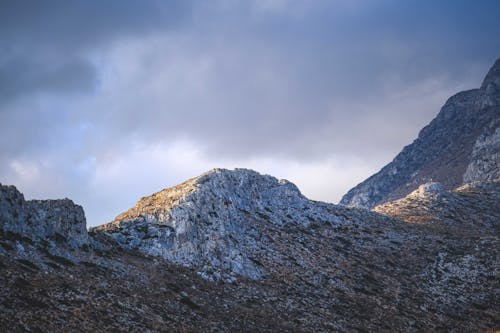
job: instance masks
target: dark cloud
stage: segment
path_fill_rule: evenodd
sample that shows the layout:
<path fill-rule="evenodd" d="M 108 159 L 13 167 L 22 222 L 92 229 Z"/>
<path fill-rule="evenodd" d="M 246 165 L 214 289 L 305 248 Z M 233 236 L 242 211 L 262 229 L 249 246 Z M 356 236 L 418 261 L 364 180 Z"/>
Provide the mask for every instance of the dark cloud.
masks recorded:
<path fill-rule="evenodd" d="M 97 1 L 68 0 L 26 1 L 4 0 L 0 4 L 0 35 L 3 41 L 8 44 L 31 43 L 43 45 L 44 48 L 55 47 L 66 50 L 77 49 L 93 46 L 97 44 L 112 42 L 113 38 L 121 38 L 128 35 L 138 35 L 154 30 L 170 28 L 178 26 L 189 12 L 188 2 L 179 0 L 153 0 L 143 1 L 137 0 L 123 1 L 119 0 Z"/>
<path fill-rule="evenodd" d="M 106 214 L 98 202 L 106 202 L 106 207 L 116 207 L 161 184 L 172 184 L 212 166 L 260 166 L 266 171 L 297 178 L 323 199 L 335 200 L 352 185 L 380 167 L 414 138 L 421 127 L 431 120 L 447 97 L 459 90 L 477 87 L 488 68 L 500 54 L 500 22 L 497 17 L 500 7 L 498 1 L 442 1 L 438 2 L 349 0 L 323 1 L 260 0 L 254 1 L 59 1 L 0 1 L 0 181 L 23 185 L 29 194 L 43 196 L 71 196 L 89 206 L 95 220 Z M 321 186 L 310 177 L 297 175 L 319 172 L 331 180 L 336 173 L 351 180 Z"/>
<path fill-rule="evenodd" d="M 10 58 L 0 64 L 0 103 L 4 103 L 20 95 L 41 92 L 72 93 L 73 92 L 86 92 L 94 90 L 96 83 L 96 71 L 94 67 L 86 61 L 79 59 L 58 59 L 54 62 L 48 61 L 38 58 L 20 56 Z"/>
<path fill-rule="evenodd" d="M 173 29 L 180 25 L 189 12 L 187 2 L 179 1 L 123 1 L 113 0 L 101 2 L 97 1 L 60 0 L 38 1 L 6 1 L 0 2 L 0 38 L 2 42 L 0 48 L 0 98 L 4 101 L 22 94 L 41 92 L 58 92 L 63 93 L 77 91 L 88 92 L 93 90 L 97 75 L 96 70 L 88 58 L 90 53 L 96 52 L 118 40 L 132 36 L 138 36 L 158 30 Z"/>

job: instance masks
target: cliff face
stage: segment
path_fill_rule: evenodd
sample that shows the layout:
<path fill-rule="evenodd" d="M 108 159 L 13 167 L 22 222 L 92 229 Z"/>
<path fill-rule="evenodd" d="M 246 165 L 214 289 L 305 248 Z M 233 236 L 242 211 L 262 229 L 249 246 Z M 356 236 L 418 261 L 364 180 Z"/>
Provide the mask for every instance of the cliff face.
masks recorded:
<path fill-rule="evenodd" d="M 449 99 L 434 120 L 421 130 L 417 139 L 398 154 L 393 161 L 372 176 L 349 191 L 339 202 L 344 205 L 370 209 L 381 203 L 401 198 L 413 191 L 420 185 L 432 181 L 440 182 L 446 189 L 451 189 L 471 180 L 477 181 L 496 179 L 499 172 L 500 162 L 498 151 L 498 137 L 500 113 L 500 58 L 489 71 L 480 88 L 459 93 Z"/>
<path fill-rule="evenodd" d="M 11 233 L 37 241 L 44 240 L 53 242 L 63 244 L 72 248 L 78 248 L 88 243 L 88 237 L 84 212 L 82 207 L 74 204 L 71 200 L 67 199 L 57 200 L 36 200 L 26 201 L 23 195 L 13 186 L 5 186 L 0 184 L 0 229 L 5 233 Z"/>
<path fill-rule="evenodd" d="M 469 183 L 477 181 L 486 181 L 498 179 L 500 178 L 500 115 L 498 118 L 493 120 L 484 130 L 482 134 L 478 138 L 474 144 L 471 156 L 471 161 L 467 168 L 463 178 L 463 183 Z"/>

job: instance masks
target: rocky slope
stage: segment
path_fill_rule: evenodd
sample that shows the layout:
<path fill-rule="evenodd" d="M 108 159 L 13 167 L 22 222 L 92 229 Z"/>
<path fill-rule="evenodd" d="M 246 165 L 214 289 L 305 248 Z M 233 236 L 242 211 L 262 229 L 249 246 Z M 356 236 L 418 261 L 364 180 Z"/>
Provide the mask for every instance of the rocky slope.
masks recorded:
<path fill-rule="evenodd" d="M 413 202 L 398 205 L 407 207 L 404 213 L 381 209 L 382 214 L 311 201 L 304 197 L 293 184 L 247 170 L 230 171 L 217 169 L 172 188 L 141 199 L 135 207 L 121 215 L 114 222 L 90 231 L 88 245 L 69 261 L 44 250 L 44 240 L 19 237 L 1 238 L 0 251 L 0 328 L 12 332 L 39 331 L 116 332 L 235 332 L 321 332 L 344 331 L 360 332 L 429 331 L 485 331 L 500 328 L 498 296 L 498 254 L 498 183 L 484 183 L 449 194 L 434 184 L 425 187 L 413 195 L 423 211 L 411 216 Z M 460 208 L 459 219 L 451 218 L 444 207 L 450 202 Z M 26 256 L 23 246 L 38 249 L 38 255 Z M 0 201 L 3 207 L 17 200 L 4 196 Z M 454 220 L 456 228 L 436 227 L 452 224 Z M 73 219 L 66 219 L 67 228 L 73 224 Z M 38 220 L 43 225 L 50 221 Z"/>
<path fill-rule="evenodd" d="M 462 230 L 469 229 L 469 233 L 475 230 L 491 230 L 492 235 L 499 233 L 500 222 L 500 178 L 490 182 L 477 182 L 464 185 L 450 191 L 445 190 L 441 184 L 435 182 L 424 184 L 404 198 L 374 207 L 374 211 L 392 216 L 407 222 L 431 224 L 446 229 L 457 229 Z"/>
<path fill-rule="evenodd" d="M 311 201 L 304 197 L 293 184 L 247 170 L 232 171 L 217 169 L 172 188 L 141 199 L 135 207 L 121 215 L 110 224 L 91 230 L 88 243 L 69 259 L 46 251 L 45 239 L 0 235 L 0 330 L 12 332 L 236 332 L 349 332 L 440 331 L 485 331 L 499 328 L 498 277 L 498 186 L 485 184 L 465 192 L 463 201 L 493 219 L 486 223 L 472 221 L 474 228 L 446 228 L 447 223 L 429 223 L 429 218 L 419 213 L 413 218 L 386 211 L 382 214 Z M 426 193 L 442 193 L 438 186 L 433 185 L 422 191 L 432 210 L 424 210 L 436 218 L 447 217 L 437 207 L 446 207 L 447 201 Z M 0 197 L 1 207 L 20 206 L 13 188 L 9 188 L 14 195 Z M 457 216 L 468 222 L 477 213 L 473 208 L 460 211 Z M 40 218 L 37 223 L 45 225 L 51 221 Z M 65 248 L 65 242 L 54 242 L 55 246 Z M 10 224 L 14 213 L 3 224 Z M 384 215 L 391 214 L 406 221 Z"/>
<path fill-rule="evenodd" d="M 500 129 L 500 59 L 498 59 L 486 76 L 480 88 L 458 93 L 447 101 L 435 119 L 420 132 L 418 137 L 413 143 L 406 147 L 396 156 L 394 160 L 372 176 L 349 191 L 339 202 L 344 205 L 370 209 L 379 204 L 406 196 L 420 185 L 432 181 L 440 182 L 446 189 L 452 189 L 466 182 L 497 179 L 500 171 L 499 137 Z"/>
<path fill-rule="evenodd" d="M 267 257 L 277 259 L 284 253 L 269 255 L 273 251 L 283 252 L 273 245 L 268 248 L 263 248 L 268 241 L 266 233 L 270 229 L 295 227 L 306 228 L 314 221 L 320 221 L 333 227 L 340 227 L 348 222 L 346 217 L 340 214 L 346 209 L 337 209 L 334 205 L 310 201 L 302 195 L 295 185 L 285 180 L 278 180 L 274 177 L 261 175 L 252 170 L 238 169 L 233 171 L 222 169 L 215 169 L 198 177 L 140 200 L 135 207 L 120 215 L 111 223 L 95 228 L 93 232 L 102 232 L 111 237 L 124 248 L 137 250 L 147 255 L 160 256 L 172 262 L 197 269 L 201 275 L 211 279 L 220 279 L 233 280 L 237 274 L 254 279 L 259 279 L 266 273 L 263 264 Z M 351 213 L 351 223 L 360 222 L 356 215 Z M 286 249 L 288 253 L 296 249 Z"/>
<path fill-rule="evenodd" d="M 482 134 L 478 138 L 474 144 L 471 157 L 471 161 L 468 166 L 464 175 L 463 183 L 469 183 L 477 181 L 485 181 L 494 180 L 500 178 L 500 117 L 496 118 L 484 130 Z"/>

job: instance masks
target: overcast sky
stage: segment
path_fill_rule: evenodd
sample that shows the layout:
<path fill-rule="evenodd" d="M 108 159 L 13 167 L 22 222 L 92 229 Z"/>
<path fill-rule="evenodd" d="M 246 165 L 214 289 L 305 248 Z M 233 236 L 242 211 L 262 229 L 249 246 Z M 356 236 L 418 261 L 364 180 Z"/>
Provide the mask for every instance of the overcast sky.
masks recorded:
<path fill-rule="evenodd" d="M 461 90 L 478 87 L 488 69 L 500 55 L 500 1 L 325 0 L 129 1 L 116 0 L 98 1 L 2 1 L 0 5 L 0 183 L 17 185 L 28 199 L 69 197 L 85 208 L 89 226 L 111 221 L 120 212 L 130 207 L 141 197 L 183 181 L 215 167 L 245 167 L 292 181 L 311 199 L 337 202 L 346 191 L 381 168 L 417 136 L 419 130 L 435 116 L 448 97 Z"/>

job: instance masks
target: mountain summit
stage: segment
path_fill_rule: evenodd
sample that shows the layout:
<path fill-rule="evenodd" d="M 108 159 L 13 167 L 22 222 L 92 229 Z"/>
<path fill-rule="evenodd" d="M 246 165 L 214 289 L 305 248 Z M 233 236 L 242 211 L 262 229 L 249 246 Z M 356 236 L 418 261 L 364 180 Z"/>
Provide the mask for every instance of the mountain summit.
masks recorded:
<path fill-rule="evenodd" d="M 284 232 L 291 227 L 307 227 L 314 221 L 328 221 L 329 225 L 342 225 L 347 220 L 336 215 L 334 205 L 311 201 L 304 197 L 295 185 L 285 180 L 281 180 L 246 169 L 229 170 L 225 169 L 213 169 L 205 174 L 141 199 L 133 208 L 121 214 L 112 222 L 95 228 L 95 232 L 102 232 L 111 237 L 124 248 L 137 250 L 145 254 L 162 257 L 172 262 L 197 269 L 201 275 L 209 279 L 233 280 L 235 275 L 239 275 L 258 280 L 266 273 L 262 263 L 266 261 L 265 252 L 269 250 L 263 240 L 269 237 L 270 229 L 280 229 Z"/>
<path fill-rule="evenodd" d="M 392 161 L 378 172 L 352 189 L 342 199 L 339 204 L 370 209 L 379 204 L 401 198 L 418 188 L 419 185 L 432 181 L 440 182 L 446 189 L 451 189 L 468 182 L 475 181 L 492 180 L 500 177 L 500 59 L 498 59 L 486 76 L 480 88 L 461 92 L 449 98 L 435 119 L 420 131 L 418 138 L 411 144 L 405 147 Z"/>

